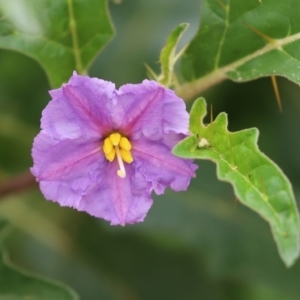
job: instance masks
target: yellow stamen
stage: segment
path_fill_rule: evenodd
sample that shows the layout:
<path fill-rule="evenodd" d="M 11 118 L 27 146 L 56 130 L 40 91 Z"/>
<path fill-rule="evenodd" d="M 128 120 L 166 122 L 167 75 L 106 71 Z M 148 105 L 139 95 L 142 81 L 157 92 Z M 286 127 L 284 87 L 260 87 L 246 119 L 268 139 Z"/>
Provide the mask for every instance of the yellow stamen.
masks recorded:
<path fill-rule="evenodd" d="M 124 164 L 124 162 L 129 163 L 130 163 L 134 160 L 130 151 L 132 147 L 131 143 L 130 142 L 126 137 L 122 137 L 120 133 L 116 132 L 111 134 L 106 138 L 104 140 L 103 147 L 103 151 L 106 158 L 108 160 L 111 162 L 117 157 L 117 159 L 119 166 L 119 170 L 117 171 L 117 175 L 122 178 L 126 178 L 126 172 Z"/>
<path fill-rule="evenodd" d="M 131 152 L 121 148 L 120 150 L 121 158 L 127 163 L 131 163 L 133 160 L 133 156 L 132 158 Z"/>
<path fill-rule="evenodd" d="M 112 133 L 109 137 L 111 141 L 114 146 L 118 146 L 121 138 L 121 135 L 118 133 Z"/>
<path fill-rule="evenodd" d="M 103 149 L 104 153 L 107 154 L 111 152 L 113 148 L 113 145 L 110 139 L 111 138 L 107 138 L 104 140 Z"/>
<path fill-rule="evenodd" d="M 130 142 L 129 141 L 126 137 L 121 137 L 119 146 L 121 146 L 119 147 L 125 150 L 130 151 L 132 147 Z"/>
<path fill-rule="evenodd" d="M 116 151 L 113 147 L 111 151 L 112 152 L 106 153 L 105 154 L 106 159 L 110 161 L 111 162 L 113 161 L 116 155 Z"/>

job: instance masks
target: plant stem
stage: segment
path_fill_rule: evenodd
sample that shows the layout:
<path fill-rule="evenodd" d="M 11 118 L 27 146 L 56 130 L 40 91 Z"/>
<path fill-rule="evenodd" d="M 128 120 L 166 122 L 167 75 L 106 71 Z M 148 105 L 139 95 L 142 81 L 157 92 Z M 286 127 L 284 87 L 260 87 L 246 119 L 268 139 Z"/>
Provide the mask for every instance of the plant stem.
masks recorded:
<path fill-rule="evenodd" d="M 37 183 L 33 175 L 28 171 L 23 173 L 22 173 L 10 178 L 5 180 L 2 182 L 0 182 L 0 198 L 3 198 L 8 195 L 13 194 L 24 191 L 28 189 L 37 187 Z"/>

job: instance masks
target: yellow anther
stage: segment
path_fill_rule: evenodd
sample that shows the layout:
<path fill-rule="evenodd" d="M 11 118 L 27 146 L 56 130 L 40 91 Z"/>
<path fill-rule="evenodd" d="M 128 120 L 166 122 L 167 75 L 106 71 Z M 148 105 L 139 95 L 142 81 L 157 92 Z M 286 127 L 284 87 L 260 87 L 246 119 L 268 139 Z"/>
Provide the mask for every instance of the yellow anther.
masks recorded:
<path fill-rule="evenodd" d="M 111 141 L 114 146 L 118 146 L 121 138 L 121 135 L 118 133 L 112 133 L 109 137 Z"/>
<path fill-rule="evenodd" d="M 125 162 L 130 163 L 133 161 L 133 156 L 132 158 L 131 152 L 124 149 L 120 149 L 120 153 L 121 157 Z"/>
<path fill-rule="evenodd" d="M 107 160 L 111 162 L 116 158 L 119 166 L 119 168 L 117 171 L 117 175 L 121 178 L 125 178 L 126 176 L 126 172 L 124 164 L 124 162 L 128 163 L 132 163 L 133 159 L 132 155 L 130 151 L 132 148 L 132 146 L 130 142 L 126 137 L 122 137 L 120 133 L 116 132 L 111 134 L 106 138 L 104 139 L 103 146 L 103 151 L 105 156 Z"/>
<path fill-rule="evenodd" d="M 106 159 L 110 161 L 111 162 L 113 161 L 116 155 L 116 151 L 113 147 L 112 149 L 109 153 L 105 153 L 105 155 Z"/>
<path fill-rule="evenodd" d="M 110 139 L 111 138 L 107 138 L 104 140 L 103 149 L 104 153 L 107 154 L 111 152 L 113 148 L 113 145 Z"/>
<path fill-rule="evenodd" d="M 132 146 L 128 139 L 125 137 L 121 137 L 120 142 L 120 144 L 119 144 L 122 149 L 129 151 L 131 150 Z"/>

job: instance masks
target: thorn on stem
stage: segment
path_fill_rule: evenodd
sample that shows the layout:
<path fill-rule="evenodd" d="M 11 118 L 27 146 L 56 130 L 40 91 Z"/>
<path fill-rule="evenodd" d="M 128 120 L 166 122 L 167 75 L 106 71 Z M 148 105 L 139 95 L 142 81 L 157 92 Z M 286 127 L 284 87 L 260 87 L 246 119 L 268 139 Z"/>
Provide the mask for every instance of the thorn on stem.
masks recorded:
<path fill-rule="evenodd" d="M 226 11 L 227 10 L 227 6 L 220 0 L 217 0 L 218 4 Z"/>
<path fill-rule="evenodd" d="M 282 105 L 280 96 L 279 91 L 279 90 L 276 78 L 273 74 L 271 77 L 272 84 L 274 91 L 276 99 L 278 106 L 280 112 L 282 112 Z"/>
<path fill-rule="evenodd" d="M 250 25 L 244 22 L 245 25 L 252 31 L 261 37 L 269 43 L 274 45 L 275 43 L 276 45 L 276 40 L 268 36 L 262 32 Z"/>

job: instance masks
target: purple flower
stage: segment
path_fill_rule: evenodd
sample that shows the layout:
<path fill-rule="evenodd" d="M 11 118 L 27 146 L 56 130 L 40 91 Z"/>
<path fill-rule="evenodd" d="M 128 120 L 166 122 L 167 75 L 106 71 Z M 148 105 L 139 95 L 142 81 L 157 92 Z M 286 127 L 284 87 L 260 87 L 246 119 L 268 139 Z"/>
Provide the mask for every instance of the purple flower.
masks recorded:
<path fill-rule="evenodd" d="M 46 199 L 58 202 L 61 206 L 69 206 L 81 211 L 85 211 L 94 216 L 110 221 L 112 225 L 141 222 L 152 204 L 151 194 L 152 190 L 161 195 L 168 186 L 177 191 L 186 189 L 197 167 L 189 160 L 178 158 L 171 153 L 171 148 L 188 133 L 188 114 L 185 109 L 185 103 L 170 90 L 153 81 L 144 80 L 142 84 L 126 84 L 116 91 L 114 83 L 86 76 L 79 76 L 75 72 L 68 82 L 58 89 L 50 91 L 52 99 L 42 113 L 41 131 L 34 140 L 32 155 L 34 162 L 31 172 L 36 176 L 42 191 Z"/>

